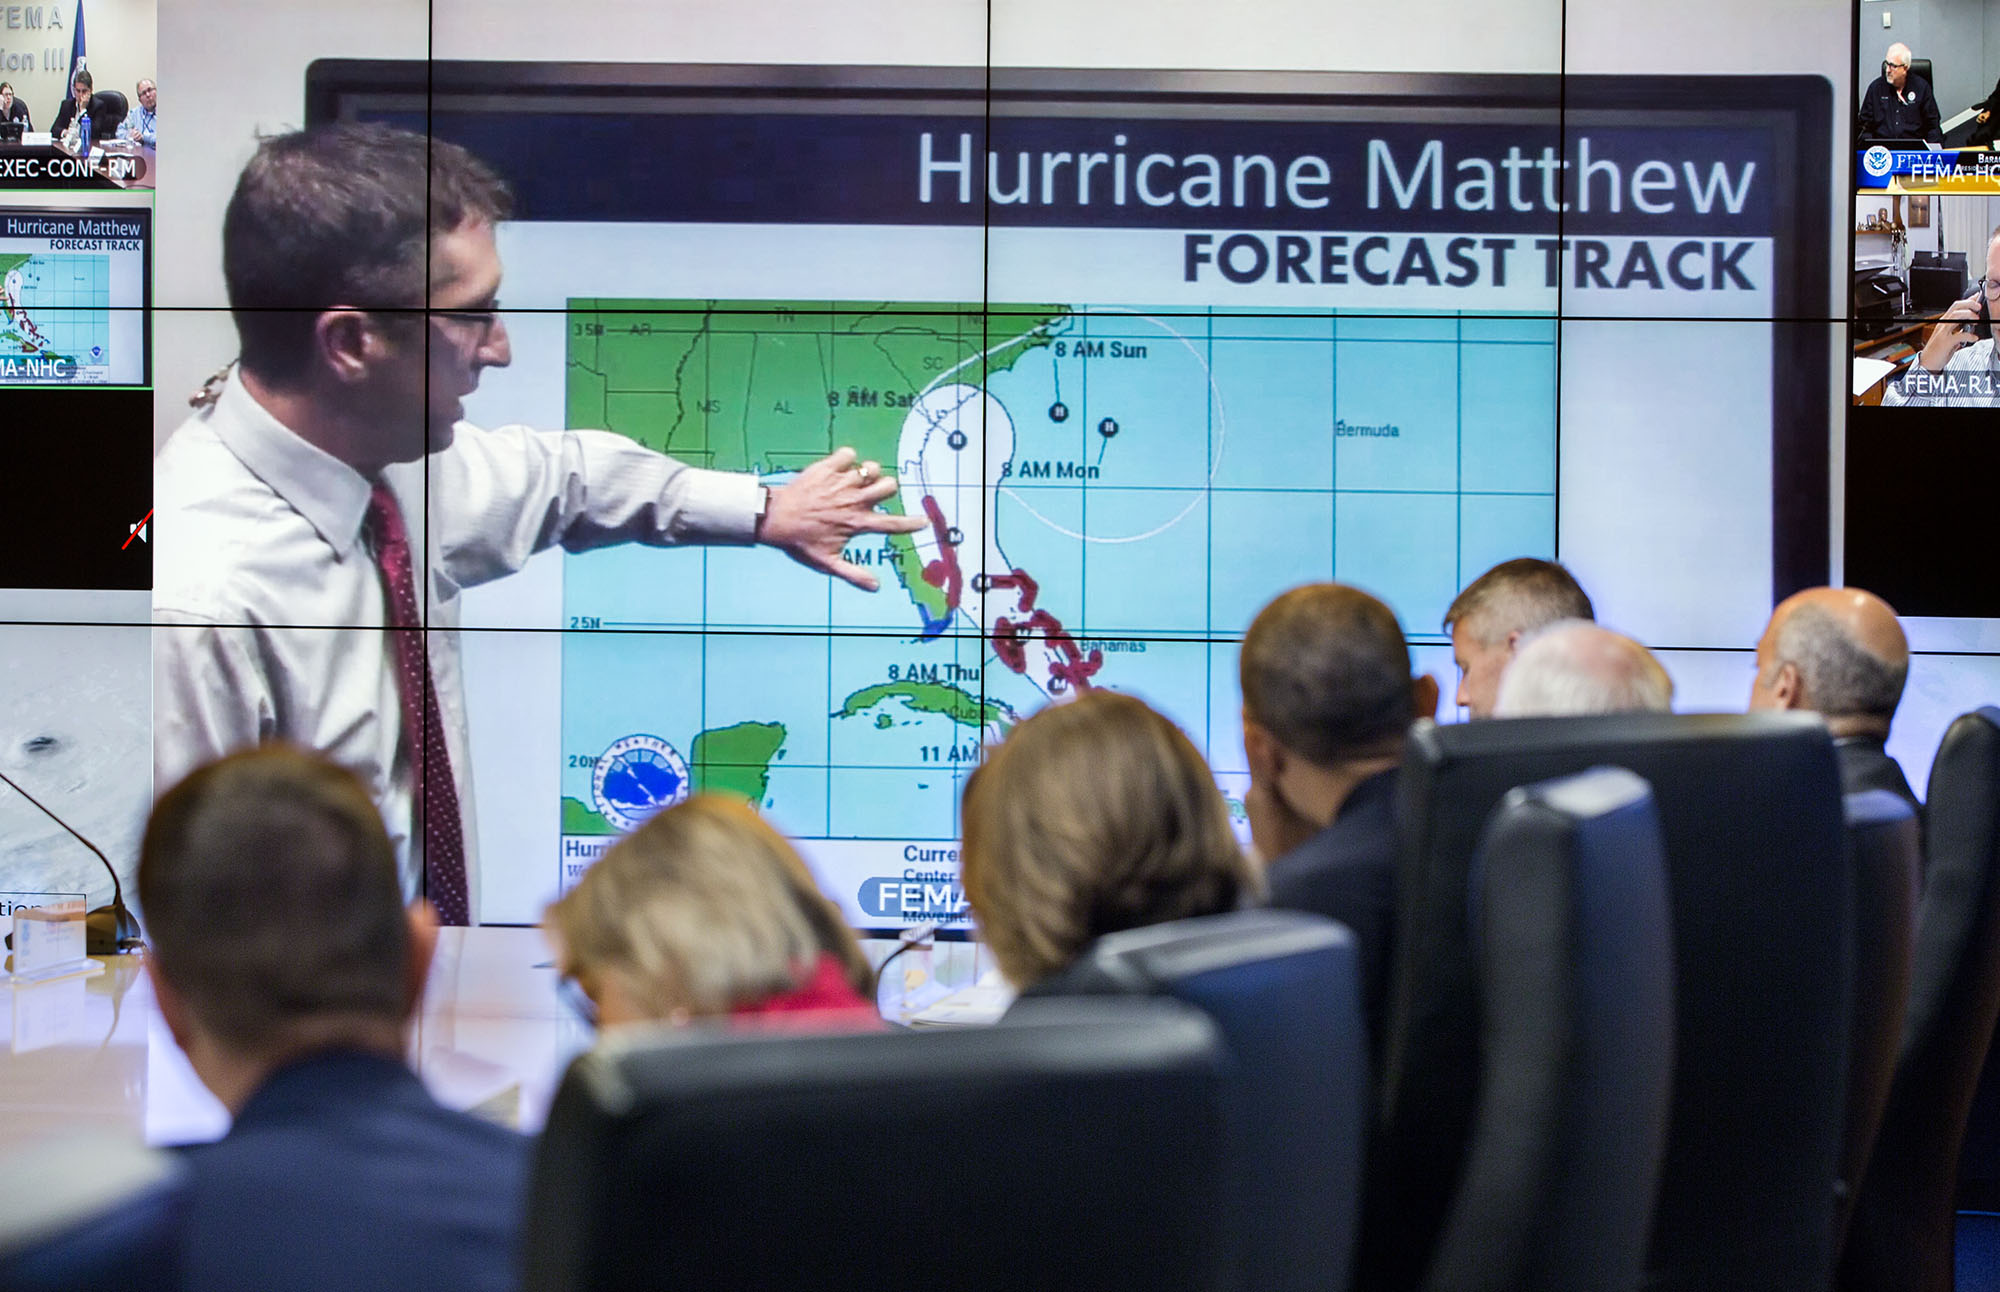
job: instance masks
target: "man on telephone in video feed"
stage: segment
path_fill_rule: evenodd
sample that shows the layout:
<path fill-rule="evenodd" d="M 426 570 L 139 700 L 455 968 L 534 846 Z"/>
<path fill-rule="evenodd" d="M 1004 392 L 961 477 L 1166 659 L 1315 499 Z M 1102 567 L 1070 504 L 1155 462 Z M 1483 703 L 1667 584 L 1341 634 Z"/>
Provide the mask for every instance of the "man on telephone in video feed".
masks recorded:
<path fill-rule="evenodd" d="M 1939 109 L 1930 84 L 1910 71 L 1911 52 L 1907 46 L 1899 42 L 1888 47 L 1882 66 L 1882 74 L 1871 83 L 1863 97 L 1859 112 L 1861 139 L 1922 140 L 1942 146 L 1943 136 Z"/>
<path fill-rule="evenodd" d="M 2000 308 L 2000 228 L 1986 242 L 1986 276 L 1973 285 L 1972 293 L 1941 314 L 1914 361 L 1882 391 L 1882 407 L 1902 405 L 1931 408 L 2000 408 L 2000 367 L 1995 364 L 1993 349 L 1993 313 Z"/>

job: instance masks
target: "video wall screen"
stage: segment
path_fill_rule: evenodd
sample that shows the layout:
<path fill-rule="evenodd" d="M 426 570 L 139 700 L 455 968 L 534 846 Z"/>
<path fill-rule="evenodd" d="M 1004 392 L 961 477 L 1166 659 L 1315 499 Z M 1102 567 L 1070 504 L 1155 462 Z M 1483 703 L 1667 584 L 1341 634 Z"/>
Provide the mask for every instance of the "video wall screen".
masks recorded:
<path fill-rule="evenodd" d="M 1987 484 L 2000 466 L 2000 446 L 1989 425 L 2000 404 L 2000 365 L 1995 365 L 1992 320 L 2000 295 L 2000 5 L 1989 2 L 1929 13 L 1908 31 L 1867 22 L 1884 6 L 1861 2 L 1853 160 L 1851 323 L 1852 387 L 1846 438 L 1845 565 L 1848 580 L 1878 590 L 1906 615 L 1951 619 L 2000 620 L 2000 583 L 1965 564 L 1991 543 Z"/>
<path fill-rule="evenodd" d="M 858 927 L 966 926 L 956 881 L 957 797 L 983 743 L 1053 699 L 1094 686 L 1135 691 L 1168 712 L 1202 744 L 1232 797 L 1244 790 L 1235 644 L 1261 604 L 1298 581 L 1334 577 L 1368 586 L 1394 606 L 1427 665 L 1451 680 L 1442 613 L 1463 584 L 1502 558 L 1560 553 L 1588 582 L 1641 570 L 1656 588 L 1654 637 L 1695 649 L 1735 639 L 1779 591 L 1825 580 L 1826 331 L 1780 323 L 1829 310 L 1823 193 L 1831 105 L 1818 79 L 1506 78 L 324 61 L 310 75 L 311 119 L 384 121 L 460 143 L 501 171 L 517 202 L 498 239 L 511 363 L 485 370 L 464 408 L 477 425 L 593 426 L 696 465 L 781 478 L 843 444 L 895 471 L 915 534 L 852 544 L 846 557 L 882 582 L 869 594 L 758 550 L 621 545 L 536 556 L 522 573 L 466 590 L 460 607 L 480 839 L 509 841 L 480 880 L 487 918 L 527 921 L 618 834 L 691 788 L 728 788 L 754 799 L 802 848 Z M 1693 500 L 1747 519 L 1726 533 L 1685 514 Z M 1688 389 L 1697 372 L 1729 392 L 1726 418 Z M 1659 409 L 1688 412 L 1663 435 Z"/>

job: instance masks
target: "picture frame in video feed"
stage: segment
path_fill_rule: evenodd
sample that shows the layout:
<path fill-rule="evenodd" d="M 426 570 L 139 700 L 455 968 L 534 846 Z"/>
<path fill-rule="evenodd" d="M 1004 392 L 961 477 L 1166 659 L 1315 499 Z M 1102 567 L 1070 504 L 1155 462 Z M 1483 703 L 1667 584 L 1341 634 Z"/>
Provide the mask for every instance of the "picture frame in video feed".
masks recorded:
<path fill-rule="evenodd" d="M 1878 591 L 1907 616 L 2000 619 L 2000 581 L 1964 577 L 1964 557 L 1990 548 L 1990 483 L 2000 471 L 2000 439 L 1991 428 L 2000 403 L 2000 353 L 1996 353 L 1991 320 L 2000 303 L 2000 10 L 2000 3 L 1967 8 L 1969 30 L 1913 33 L 1907 44 L 1862 25 L 1857 82 L 1849 303 L 1851 389 L 1846 418 L 1844 558 L 1845 581 Z"/>
<path fill-rule="evenodd" d="M 469 420 L 609 428 L 696 464 L 782 476 L 845 443 L 897 473 L 900 509 L 931 522 L 911 536 L 848 549 L 884 586 L 872 597 L 757 552 L 708 549 L 673 563 L 637 547 L 563 555 L 466 597 L 468 628 L 562 630 L 467 635 L 468 706 L 481 709 L 481 675 L 511 679 L 474 721 L 481 836 L 520 840 L 521 874 L 482 877 L 486 919 L 530 919 L 621 831 L 688 789 L 725 786 L 754 799 L 800 847 L 858 928 L 969 927 L 957 880 L 958 794 L 984 743 L 1054 697 L 1103 684 L 1144 694 L 1202 744 L 1232 798 L 1244 790 L 1233 680 L 1236 643 L 1258 605 L 1304 578 L 1346 578 L 1382 594 L 1422 645 L 1459 586 L 1498 559 L 1604 542 L 1562 502 L 1598 487 L 1590 462 L 1651 462 L 1650 481 L 1731 479 L 1728 507 L 1771 548 L 1714 562 L 1745 606 L 1827 577 L 1831 91 L 1819 77 L 1552 77 L 324 60 L 308 70 L 308 120 L 393 123 L 466 146 L 513 188 L 516 216 L 498 230 L 512 365 L 483 373 Z M 1695 373 L 1729 388 L 1738 472 L 1675 426 L 1645 426 L 1648 408 L 1678 407 Z M 1656 563 L 1656 552 L 1619 550 L 1601 560 Z"/>

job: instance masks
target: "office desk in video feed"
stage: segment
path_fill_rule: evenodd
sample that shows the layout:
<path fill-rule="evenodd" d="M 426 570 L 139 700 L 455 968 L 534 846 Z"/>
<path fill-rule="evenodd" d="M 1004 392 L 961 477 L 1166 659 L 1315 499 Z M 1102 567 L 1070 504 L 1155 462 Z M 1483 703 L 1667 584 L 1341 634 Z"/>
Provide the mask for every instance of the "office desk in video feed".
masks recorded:
<path fill-rule="evenodd" d="M 26 1136 L 76 1129 L 125 1130 L 158 1145 L 216 1139 L 227 1127 L 227 1114 L 199 1082 L 157 1011 L 141 954 L 105 958 L 106 973 L 15 988 L 0 983 L 0 1021 L 6 1025 L 0 1056 L 0 1144 L 18 1143 Z M 559 1002 L 550 953 L 540 931 L 532 928 L 443 929 L 411 1049 L 411 1062 L 440 1101 L 528 1131 L 539 1127 L 565 1065 L 592 1042 L 592 1033 Z"/>

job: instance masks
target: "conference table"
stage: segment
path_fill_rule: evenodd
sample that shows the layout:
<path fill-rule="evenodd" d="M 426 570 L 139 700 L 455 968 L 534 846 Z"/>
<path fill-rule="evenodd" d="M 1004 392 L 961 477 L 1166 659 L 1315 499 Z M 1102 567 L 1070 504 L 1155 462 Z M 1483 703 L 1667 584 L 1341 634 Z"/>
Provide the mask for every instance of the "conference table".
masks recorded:
<path fill-rule="evenodd" d="M 103 974 L 24 986 L 0 986 L 0 1015 L 8 1042 L 0 1051 L 0 1146 L 77 1131 L 118 1131 L 160 1145 L 215 1139 L 227 1129 L 227 1113 L 200 1083 L 159 1016 L 142 954 L 103 958 Z M 536 928 L 443 929 L 409 1055 L 413 1065 L 441 1101 L 526 1131 L 539 1128 L 567 1062 L 593 1042 L 593 1032 L 560 1002 L 548 946 Z"/>
<path fill-rule="evenodd" d="M 228 1115 L 195 1075 L 157 1010 L 142 953 L 100 958 L 104 973 L 29 985 L 0 984 L 0 1146 L 79 1131 L 113 1131 L 163 1145 L 214 1140 L 227 1130 Z M 595 1034 L 560 998 L 549 946 L 537 927 L 443 928 L 409 1051 L 410 1062 L 441 1102 L 526 1132 L 539 1129 L 568 1062 L 594 1042 Z M 915 960 L 899 964 L 891 992 L 890 1014 L 918 1026 L 977 1026 L 996 1020 L 1013 994 L 995 979 L 978 944 L 959 942 L 921 952 L 922 971 L 914 974 Z M 871 944 L 877 958 L 895 944 Z"/>

